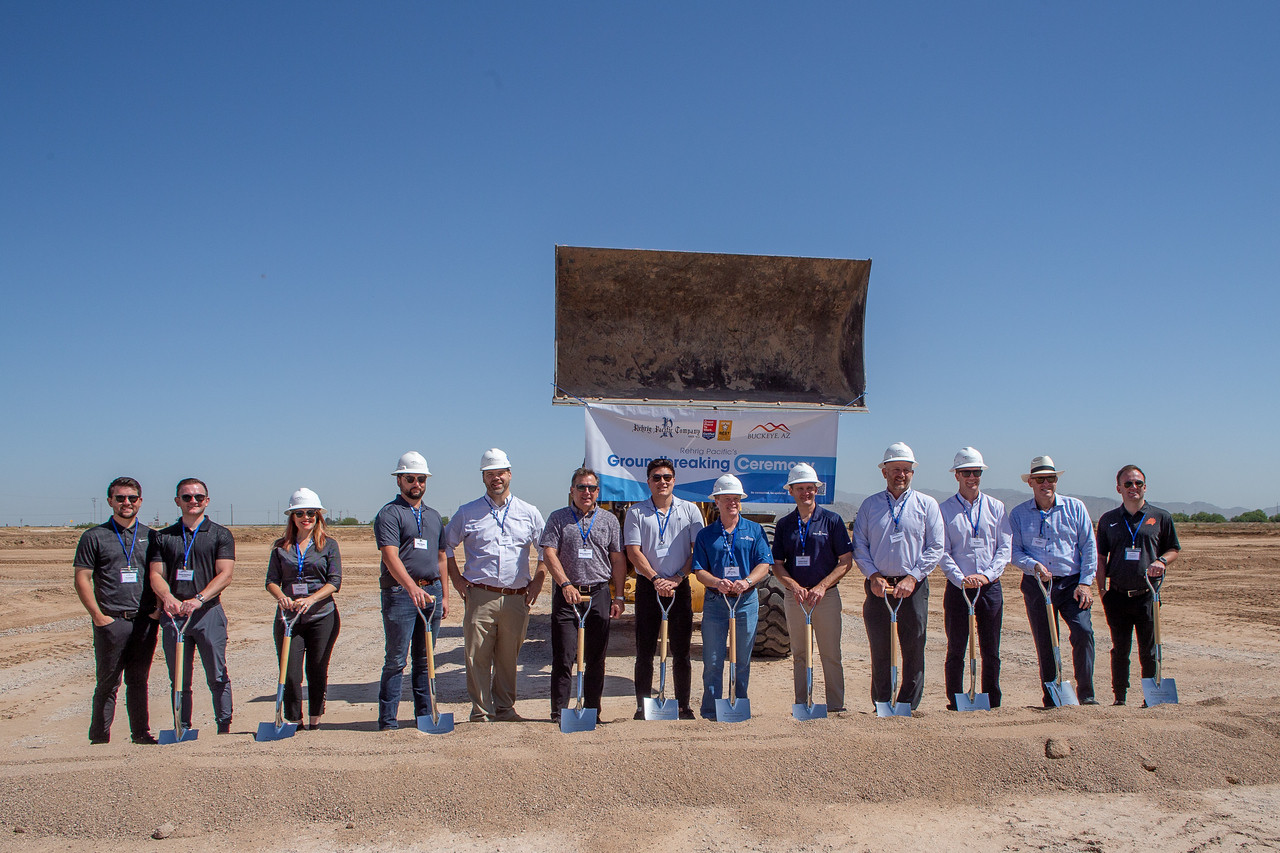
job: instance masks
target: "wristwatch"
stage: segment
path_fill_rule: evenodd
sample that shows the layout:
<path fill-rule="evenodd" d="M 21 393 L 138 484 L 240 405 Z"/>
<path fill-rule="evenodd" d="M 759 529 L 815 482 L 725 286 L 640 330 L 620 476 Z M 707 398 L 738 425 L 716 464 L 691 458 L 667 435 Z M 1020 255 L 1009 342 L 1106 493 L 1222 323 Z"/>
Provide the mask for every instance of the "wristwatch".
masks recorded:
<path fill-rule="evenodd" d="M 202 603 L 206 602 L 203 594 L 198 592 L 195 596 L 196 600 L 200 601 Z"/>
<path fill-rule="evenodd" d="M 562 591 L 565 587 L 573 585 L 571 581 L 566 580 L 566 581 L 558 585 L 558 586 Z"/>

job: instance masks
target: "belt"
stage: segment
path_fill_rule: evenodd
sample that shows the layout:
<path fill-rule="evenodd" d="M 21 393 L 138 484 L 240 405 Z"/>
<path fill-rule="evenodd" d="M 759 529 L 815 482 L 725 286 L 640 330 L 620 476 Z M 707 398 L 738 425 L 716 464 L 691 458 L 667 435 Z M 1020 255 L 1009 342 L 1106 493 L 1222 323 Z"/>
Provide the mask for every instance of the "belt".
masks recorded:
<path fill-rule="evenodd" d="M 591 595 L 608 585 L 608 581 L 591 584 L 570 584 L 582 595 Z"/>
<path fill-rule="evenodd" d="M 1134 589 L 1132 590 L 1123 590 L 1129 598 L 1136 598 L 1149 595 L 1149 590 L 1145 589 Z"/>
<path fill-rule="evenodd" d="M 139 611 L 135 610 L 117 611 L 103 610 L 104 615 L 107 615 L 112 617 L 131 621 L 136 617 Z"/>
<path fill-rule="evenodd" d="M 528 586 L 520 588 L 497 587 L 482 583 L 472 582 L 468 582 L 470 586 L 480 588 L 492 592 L 504 595 L 525 595 Z"/>
<path fill-rule="evenodd" d="M 438 577 L 434 579 L 420 579 L 416 580 L 416 584 L 421 588 L 426 588 L 432 584 L 440 582 L 442 580 Z"/>

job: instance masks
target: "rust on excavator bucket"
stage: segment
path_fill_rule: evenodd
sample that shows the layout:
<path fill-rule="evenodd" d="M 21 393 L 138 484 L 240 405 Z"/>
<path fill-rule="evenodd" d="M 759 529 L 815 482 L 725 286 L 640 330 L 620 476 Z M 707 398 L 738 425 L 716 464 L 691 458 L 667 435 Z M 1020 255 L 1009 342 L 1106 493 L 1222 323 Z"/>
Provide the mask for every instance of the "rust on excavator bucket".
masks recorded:
<path fill-rule="evenodd" d="M 833 406 L 848 411 L 865 411 L 863 325 L 871 261 L 591 248 L 556 246 L 556 312 L 555 403 L 596 402 L 666 406 L 721 406 L 801 408 Z"/>

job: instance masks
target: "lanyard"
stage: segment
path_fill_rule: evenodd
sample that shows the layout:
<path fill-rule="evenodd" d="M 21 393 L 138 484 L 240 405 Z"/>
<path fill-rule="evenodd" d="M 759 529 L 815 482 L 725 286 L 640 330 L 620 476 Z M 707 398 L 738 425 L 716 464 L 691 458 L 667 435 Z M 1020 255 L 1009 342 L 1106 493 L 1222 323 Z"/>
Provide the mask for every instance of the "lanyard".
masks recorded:
<path fill-rule="evenodd" d="M 960 501 L 961 505 L 965 510 L 965 515 L 971 526 L 973 538 L 977 538 L 981 517 L 981 503 L 982 497 L 980 493 L 978 497 L 969 507 L 965 507 L 965 503 L 963 497 L 958 494 L 956 495 Z M 977 508 L 977 515 L 976 520 L 970 513 L 975 505 Z"/>
<path fill-rule="evenodd" d="M 1052 507 L 1049 511 L 1042 510 L 1038 510 L 1040 515 L 1040 537 L 1044 539 L 1045 527 L 1045 523 L 1052 513 Z"/>
<path fill-rule="evenodd" d="M 184 559 L 183 566 L 185 570 L 188 566 L 189 556 L 196 540 L 196 535 L 203 523 L 204 518 L 203 516 L 193 531 L 192 529 L 190 543 L 187 542 L 185 525 L 183 526 L 182 531 L 184 546 Z"/>
<path fill-rule="evenodd" d="M 421 535 L 421 522 L 422 512 L 420 507 L 411 506 L 410 508 L 415 516 L 418 534 Z"/>
<path fill-rule="evenodd" d="M 137 526 L 136 521 L 132 528 L 133 536 L 129 548 L 125 551 L 122 532 L 118 525 L 113 517 L 112 525 L 126 557 L 126 568 L 132 568 L 133 564 L 133 555 L 137 540 Z"/>
<path fill-rule="evenodd" d="M 303 581 L 303 570 L 304 558 L 312 543 L 309 538 L 306 543 L 306 547 L 299 547 L 295 542 L 295 550 L 297 554 L 297 566 L 298 564 L 297 574 L 299 581 Z"/>
<path fill-rule="evenodd" d="M 809 528 L 814 516 L 811 514 L 809 521 L 798 521 L 798 529 L 800 536 L 800 554 L 805 555 Z"/>
<path fill-rule="evenodd" d="M 656 519 L 658 524 L 659 540 L 660 545 L 665 542 L 665 531 L 669 525 L 672 513 L 675 508 L 675 504 L 674 500 L 668 510 L 665 519 L 656 507 L 656 502 L 653 502 L 651 497 L 651 502 L 654 506 Z"/>
<path fill-rule="evenodd" d="M 596 520 L 598 516 L 594 511 L 590 523 L 584 533 L 581 524 L 581 519 L 579 519 L 576 508 L 571 507 L 571 511 L 584 545 L 590 547 L 589 536 Z"/>
<path fill-rule="evenodd" d="M 501 518 L 500 520 L 497 508 L 485 494 L 485 499 L 490 508 L 490 513 L 499 528 L 501 534 L 505 535 L 505 525 L 511 504 L 510 496 L 504 506 Z"/>
<path fill-rule="evenodd" d="M 723 523 L 721 521 L 722 531 L 722 535 L 726 548 L 725 566 L 736 565 L 736 556 L 735 552 L 736 546 L 736 537 L 740 524 L 740 520 L 735 526 L 731 537 L 728 531 L 724 529 Z"/>
<path fill-rule="evenodd" d="M 910 493 L 909 489 L 903 496 L 896 512 L 894 510 L 893 499 L 890 493 L 886 492 L 886 497 L 889 503 L 890 513 L 893 523 L 895 532 L 898 530 L 900 517 L 904 511 L 907 497 Z"/>
<path fill-rule="evenodd" d="M 1127 517 L 1123 518 L 1127 529 L 1129 530 L 1131 537 L 1131 547 L 1136 547 L 1137 543 L 1137 536 L 1147 516 L 1147 512 L 1145 510 L 1142 516 L 1139 520 L 1136 528 L 1130 526 Z"/>

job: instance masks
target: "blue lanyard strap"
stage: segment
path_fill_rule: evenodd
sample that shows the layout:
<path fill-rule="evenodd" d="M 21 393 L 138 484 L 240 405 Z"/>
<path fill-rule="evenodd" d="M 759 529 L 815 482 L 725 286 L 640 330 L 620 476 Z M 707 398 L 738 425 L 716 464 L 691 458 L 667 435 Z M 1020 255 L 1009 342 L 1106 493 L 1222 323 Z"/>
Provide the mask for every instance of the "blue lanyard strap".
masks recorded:
<path fill-rule="evenodd" d="M 903 495 L 896 511 L 894 510 L 893 499 L 890 493 L 886 492 L 886 497 L 889 503 L 890 513 L 893 523 L 895 531 L 898 531 L 900 518 L 904 510 L 908 495 L 911 493 L 908 489 Z"/>
<path fill-rule="evenodd" d="M 973 537 L 977 539 L 981 517 L 981 507 L 982 495 L 979 494 L 977 500 L 967 507 L 965 507 L 965 502 L 962 496 L 957 493 L 959 499 L 962 507 L 965 511 L 966 518 L 970 523 Z M 976 519 L 971 513 L 972 508 L 977 506 L 977 514 Z"/>
<path fill-rule="evenodd" d="M 196 540 L 196 535 L 203 523 L 203 516 L 195 529 L 191 531 L 191 539 L 189 544 L 187 541 L 185 524 L 182 529 L 184 548 L 184 557 L 183 566 L 185 570 L 188 566 L 189 556 Z"/>
<path fill-rule="evenodd" d="M 490 508 L 490 513 L 499 528 L 501 534 L 505 534 L 505 525 L 511 504 L 511 498 L 509 497 L 503 508 L 501 519 L 499 519 L 498 509 L 486 495 L 485 499 Z"/>
<path fill-rule="evenodd" d="M 415 507 L 411 506 L 410 508 L 415 517 L 418 535 L 421 535 L 421 525 L 422 511 L 420 507 Z"/>
<path fill-rule="evenodd" d="M 736 536 L 741 524 L 741 520 L 737 523 L 731 536 L 721 521 L 722 533 L 722 537 L 726 547 L 726 551 L 725 566 L 736 566 Z"/>
<path fill-rule="evenodd" d="M 303 568 L 305 556 L 311 545 L 311 541 L 309 538 L 306 543 L 306 547 L 300 547 L 295 543 L 295 550 L 297 554 L 297 574 L 299 581 L 303 580 Z"/>
<path fill-rule="evenodd" d="M 811 514 L 809 521 L 798 521 L 798 529 L 800 537 L 800 554 L 804 555 L 806 551 L 809 528 L 814 516 Z"/>
<path fill-rule="evenodd" d="M 121 529 L 112 517 L 112 524 L 122 549 L 125 553 L 126 559 L 126 568 L 133 568 L 133 555 L 137 540 L 137 525 L 136 521 L 131 529 L 133 533 L 132 539 L 129 548 L 125 550 Z"/>
<path fill-rule="evenodd" d="M 674 500 L 669 508 L 665 518 L 657 509 L 656 504 L 651 498 L 654 508 L 658 526 L 659 538 L 659 544 L 664 543 L 665 539 L 665 532 L 669 524 L 672 513 L 675 508 L 675 504 Z"/>
<path fill-rule="evenodd" d="M 1137 541 L 1137 536 L 1140 531 L 1142 526 L 1146 519 L 1148 513 L 1144 511 L 1136 527 L 1130 527 L 1127 517 L 1123 517 L 1126 527 L 1130 533 L 1131 537 L 1131 547 L 1136 547 Z"/>
<path fill-rule="evenodd" d="M 595 521 L 597 519 L 599 510 L 594 511 L 592 515 L 591 521 L 585 532 L 582 530 L 581 520 L 578 516 L 576 508 L 571 507 L 571 511 L 573 515 L 575 522 L 582 539 L 584 546 L 590 546 L 589 537 Z"/>
<path fill-rule="evenodd" d="M 1052 513 L 1052 507 L 1049 511 L 1042 510 L 1038 510 L 1040 515 L 1040 537 L 1043 538 L 1045 533 L 1045 523 Z"/>

